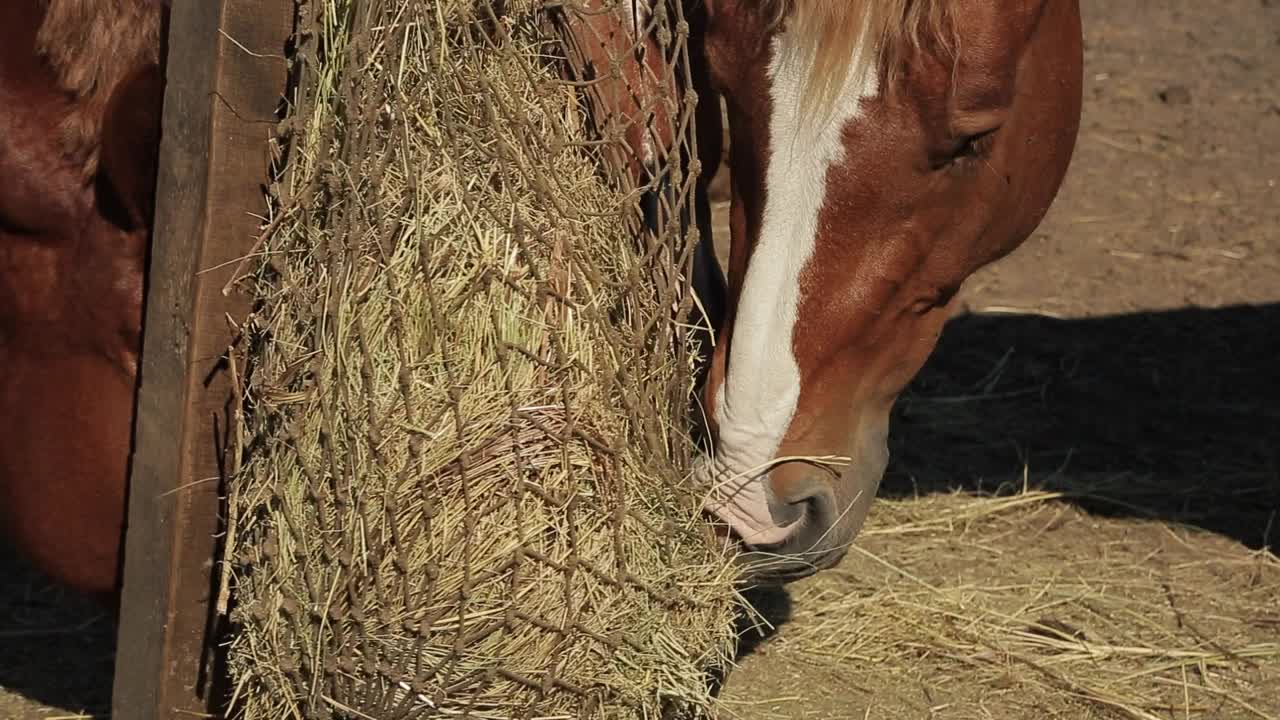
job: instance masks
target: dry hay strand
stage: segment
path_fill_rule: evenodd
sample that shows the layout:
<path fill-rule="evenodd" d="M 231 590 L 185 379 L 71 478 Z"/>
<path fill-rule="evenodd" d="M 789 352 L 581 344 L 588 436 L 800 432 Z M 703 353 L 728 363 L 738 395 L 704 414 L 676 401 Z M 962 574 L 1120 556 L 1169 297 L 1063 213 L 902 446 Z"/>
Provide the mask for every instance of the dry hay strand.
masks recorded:
<path fill-rule="evenodd" d="M 935 494 L 907 500 L 879 500 L 874 517 L 842 566 L 792 589 L 793 614 L 768 644 L 771 665 L 787 655 L 832 675 L 847 675 L 861 692 L 849 698 L 853 708 L 869 702 L 868 717 L 992 718 L 997 717 L 1158 719 L 1225 718 L 1269 720 L 1280 717 L 1280 599 L 1280 563 L 1270 551 L 1253 551 L 1211 534 L 1146 522 L 1093 517 L 1062 501 L 1062 494 L 1029 487 L 1008 495 Z"/>
<path fill-rule="evenodd" d="M 299 5 L 295 95 L 287 122 L 287 162 L 275 187 L 254 288 L 258 299 L 245 393 L 245 462 L 231 487 L 234 532 L 227 555 L 234 570 L 237 633 L 230 648 L 235 714 L 239 718 L 654 717 L 669 711 L 701 716 L 713 707 L 707 676 L 733 655 L 736 601 L 733 559 L 698 515 L 698 495 L 686 484 L 692 447 L 685 428 L 693 352 L 682 328 L 692 238 L 670 228 L 659 235 L 641 234 L 635 193 L 604 181 L 598 169 L 605 144 L 584 130 L 579 95 L 546 59 L 560 52 L 532 2 L 510 3 L 499 20 L 473 0 L 395 1 L 307 0 Z"/>

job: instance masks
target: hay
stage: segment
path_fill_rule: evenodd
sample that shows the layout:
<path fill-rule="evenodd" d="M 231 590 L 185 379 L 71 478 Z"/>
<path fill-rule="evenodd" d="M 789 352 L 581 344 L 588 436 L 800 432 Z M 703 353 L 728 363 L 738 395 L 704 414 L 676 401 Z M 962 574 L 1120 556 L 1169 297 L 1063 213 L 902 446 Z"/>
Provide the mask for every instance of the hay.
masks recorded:
<path fill-rule="evenodd" d="M 1268 551 L 1253 551 L 1218 536 L 1158 523 L 1094 517 L 1068 503 L 1064 494 L 1030 487 L 995 496 L 955 492 L 878 502 L 873 518 L 841 567 L 788 588 L 791 613 L 763 647 L 759 665 L 734 673 L 722 701 L 727 710 L 743 707 L 746 695 L 760 704 L 772 700 L 749 685 L 753 677 L 802 674 L 824 680 L 829 692 L 846 691 L 841 715 L 814 714 L 810 707 L 796 708 L 793 716 L 838 717 L 873 717 L 1125 719 L 1248 718 L 1268 720 L 1279 716 L 1280 646 L 1276 634 L 1276 583 L 1280 578 L 1280 562 Z M 752 718 L 775 716 L 739 711 L 732 716 Z M 804 698 L 817 705 L 814 691 Z"/>
<path fill-rule="evenodd" d="M 651 717 L 673 709 L 700 715 L 712 707 L 706 675 L 733 655 L 733 561 L 698 517 L 698 496 L 683 484 L 692 449 L 684 428 L 693 357 L 682 326 L 691 240 L 667 223 L 657 235 L 642 234 L 637 195 L 625 184 L 606 182 L 599 168 L 611 141 L 594 139 L 583 124 L 580 95 L 547 59 L 560 52 L 537 5 L 511 2 L 500 20 L 473 0 L 397 1 L 303 0 L 300 4 L 295 96 L 285 126 L 282 176 L 275 186 L 253 290 L 261 302 L 248 329 L 257 342 L 238 370 L 246 376 L 243 436 L 246 464 L 235 470 L 228 558 L 234 571 L 237 633 L 230 649 L 234 715 L 241 718 L 562 717 Z"/>

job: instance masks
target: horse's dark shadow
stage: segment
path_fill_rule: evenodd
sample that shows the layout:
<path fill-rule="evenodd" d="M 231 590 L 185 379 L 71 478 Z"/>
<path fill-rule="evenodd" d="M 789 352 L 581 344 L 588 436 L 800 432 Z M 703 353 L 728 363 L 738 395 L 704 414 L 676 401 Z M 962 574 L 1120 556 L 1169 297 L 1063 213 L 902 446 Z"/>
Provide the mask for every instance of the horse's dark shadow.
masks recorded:
<path fill-rule="evenodd" d="M 980 493 L 1015 492 L 1026 482 L 1030 487 L 1061 492 L 1088 512 L 1174 522 L 1218 533 L 1255 549 L 1280 543 L 1280 304 L 1209 309 L 1186 309 L 1068 320 L 1025 315 L 960 316 L 949 323 L 935 352 L 895 408 L 891 433 L 891 460 L 879 497 L 896 498 L 958 490 Z M 789 621 L 790 603 L 785 587 L 759 590 L 749 601 L 775 627 Z M 739 657 L 752 653 L 772 632 L 748 628 L 741 635 Z"/>
<path fill-rule="evenodd" d="M 893 459 L 880 493 L 883 498 L 958 489 L 987 492 L 1024 483 L 1024 466 L 1031 487 L 1061 492 L 1090 512 L 1176 522 L 1222 534 L 1253 548 L 1274 546 L 1280 534 L 1280 376 L 1280 304 L 1209 309 L 1187 309 L 1060 321 L 1037 316 L 961 316 L 948 325 L 936 352 L 896 408 L 891 438 Z"/>
<path fill-rule="evenodd" d="M 0 545 L 0 705 L 0 718 L 25 718 L 30 717 L 12 704 L 18 700 L 13 695 L 70 712 L 105 718 L 109 716 L 114 664 L 115 626 L 113 618 L 92 602 L 68 593 L 40 576 L 13 555 L 7 547 Z"/>

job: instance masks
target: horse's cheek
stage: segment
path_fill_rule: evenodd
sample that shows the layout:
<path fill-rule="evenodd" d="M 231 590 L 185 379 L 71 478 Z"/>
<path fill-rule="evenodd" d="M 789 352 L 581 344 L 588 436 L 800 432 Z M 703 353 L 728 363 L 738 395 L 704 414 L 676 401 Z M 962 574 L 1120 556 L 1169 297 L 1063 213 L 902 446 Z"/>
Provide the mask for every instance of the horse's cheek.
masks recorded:
<path fill-rule="evenodd" d="M 84 592 L 104 598 L 115 591 L 124 518 L 127 465 L 131 429 L 132 381 L 110 362 L 91 353 L 45 353 L 34 347 L 27 352 L 11 347 L 0 351 L 6 371 L 0 378 L 0 479 L 0 525 L 20 551 L 57 581 Z"/>

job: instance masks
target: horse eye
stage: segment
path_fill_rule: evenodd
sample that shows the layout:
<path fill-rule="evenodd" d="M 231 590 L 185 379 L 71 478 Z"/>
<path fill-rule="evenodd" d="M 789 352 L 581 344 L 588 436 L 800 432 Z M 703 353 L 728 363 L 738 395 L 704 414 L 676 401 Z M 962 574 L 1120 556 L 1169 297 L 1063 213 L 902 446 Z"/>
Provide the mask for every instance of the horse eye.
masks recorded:
<path fill-rule="evenodd" d="M 972 159 L 984 157 L 990 151 L 996 131 L 1000 128 L 996 127 L 977 132 L 953 137 L 949 142 L 936 146 L 929 154 L 929 166 L 934 170 L 956 169 L 967 161 Z"/>
<path fill-rule="evenodd" d="M 968 135 L 959 140 L 952 154 L 953 161 L 969 157 L 979 157 L 985 155 L 990 149 L 990 145 L 998 128 L 992 128 L 981 132 Z"/>

